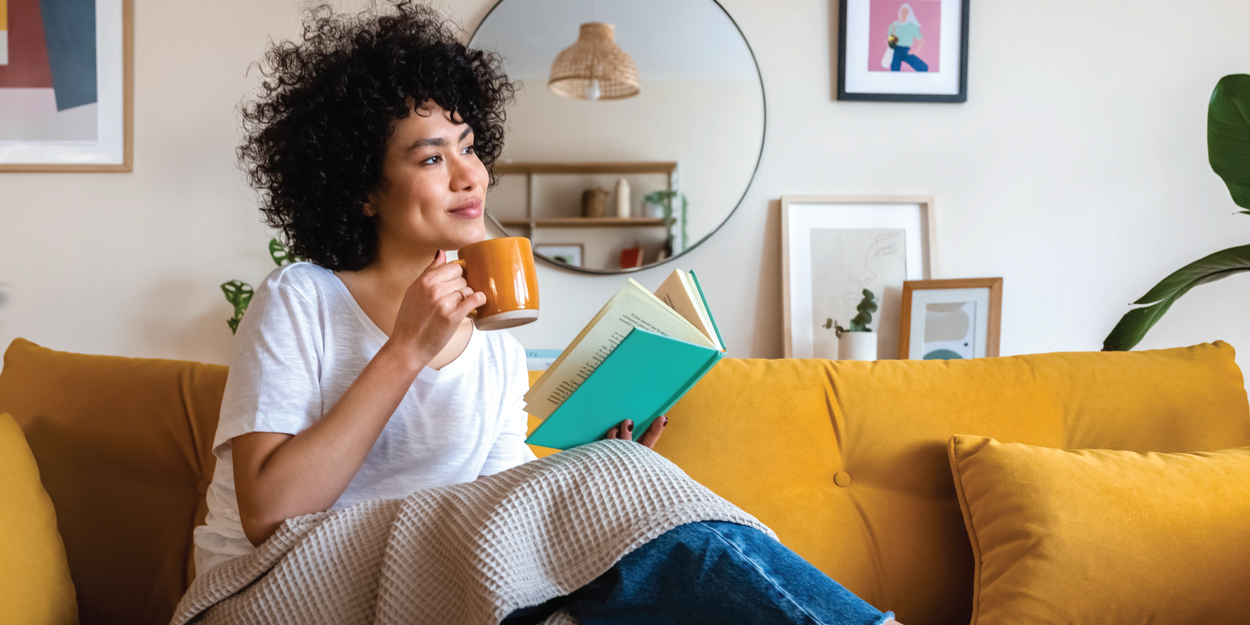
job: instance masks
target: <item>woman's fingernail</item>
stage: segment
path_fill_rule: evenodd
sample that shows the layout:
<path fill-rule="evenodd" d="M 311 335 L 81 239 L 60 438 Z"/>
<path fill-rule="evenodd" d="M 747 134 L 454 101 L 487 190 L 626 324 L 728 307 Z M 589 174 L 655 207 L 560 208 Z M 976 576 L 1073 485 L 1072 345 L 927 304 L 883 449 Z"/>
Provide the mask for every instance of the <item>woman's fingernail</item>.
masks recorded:
<path fill-rule="evenodd" d="M 626 425 L 626 429 L 631 432 L 632 432 L 633 426 L 632 422 L 628 422 Z"/>
<path fill-rule="evenodd" d="M 664 417 L 664 419 L 662 423 L 662 427 L 665 427 L 669 421 L 667 417 Z"/>

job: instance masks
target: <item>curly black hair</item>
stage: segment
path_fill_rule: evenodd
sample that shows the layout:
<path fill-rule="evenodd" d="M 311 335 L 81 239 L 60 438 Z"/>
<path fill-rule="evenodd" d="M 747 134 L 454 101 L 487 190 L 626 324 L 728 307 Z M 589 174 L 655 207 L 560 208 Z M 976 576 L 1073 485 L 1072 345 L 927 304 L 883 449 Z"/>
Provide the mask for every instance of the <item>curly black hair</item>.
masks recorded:
<path fill-rule="evenodd" d="M 361 210 L 369 195 L 382 184 L 382 165 L 395 120 L 412 114 L 411 103 L 434 102 L 473 128 L 475 152 L 490 172 L 502 149 L 506 106 L 513 100 L 515 87 L 503 72 L 499 55 L 467 48 L 457 39 L 454 27 L 431 8 L 405 0 L 396 0 L 381 11 L 376 6 L 360 14 L 340 14 L 324 3 L 306 11 L 301 42 L 276 42 L 266 53 L 260 92 L 256 100 L 241 105 L 245 137 L 237 152 L 250 184 L 259 191 L 266 224 L 280 231 L 290 253 L 332 270 L 360 270 L 375 260 L 377 245 L 376 226 Z"/>

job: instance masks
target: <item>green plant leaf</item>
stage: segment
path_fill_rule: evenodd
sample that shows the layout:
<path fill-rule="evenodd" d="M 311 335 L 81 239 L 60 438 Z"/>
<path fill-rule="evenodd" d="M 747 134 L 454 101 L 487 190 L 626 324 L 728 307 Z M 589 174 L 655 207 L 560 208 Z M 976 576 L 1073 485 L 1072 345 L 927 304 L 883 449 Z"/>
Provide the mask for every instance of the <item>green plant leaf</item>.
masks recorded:
<path fill-rule="evenodd" d="M 850 331 L 857 332 L 866 332 L 870 331 L 869 325 L 872 319 L 872 313 L 878 311 L 878 306 L 875 299 L 875 295 L 869 289 L 863 289 L 862 293 L 863 297 L 857 307 L 858 314 L 851 320 Z"/>
<path fill-rule="evenodd" d="M 289 253 L 289 252 L 278 239 L 274 238 L 270 240 L 268 248 L 272 259 L 276 265 L 281 266 L 287 263 L 299 261 L 301 259 Z"/>
<path fill-rule="evenodd" d="M 1221 279 L 1240 272 L 1250 271 L 1250 244 L 1220 251 L 1198 260 L 1172 273 L 1133 304 L 1142 306 L 1125 314 L 1104 341 L 1103 351 L 1126 351 L 1132 349 L 1158 321 L 1176 300 L 1194 287 Z"/>
<path fill-rule="evenodd" d="M 254 290 L 252 286 L 237 280 L 231 280 L 231 281 L 221 284 L 221 288 L 227 300 L 234 308 L 235 317 L 241 318 L 246 311 L 254 294 Z"/>
<path fill-rule="evenodd" d="M 1209 161 L 1212 168 L 1225 182 L 1235 203 L 1242 208 L 1250 209 L 1250 74 L 1237 74 L 1223 77 L 1216 85 L 1209 103 L 1207 136 Z M 1241 211 L 1247 215 L 1250 211 Z"/>

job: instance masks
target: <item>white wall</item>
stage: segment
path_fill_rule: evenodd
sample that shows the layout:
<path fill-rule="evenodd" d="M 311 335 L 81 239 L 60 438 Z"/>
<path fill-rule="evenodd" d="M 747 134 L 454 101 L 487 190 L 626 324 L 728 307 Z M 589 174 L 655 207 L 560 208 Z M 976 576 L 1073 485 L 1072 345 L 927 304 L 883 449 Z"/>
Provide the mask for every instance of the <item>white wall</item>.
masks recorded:
<path fill-rule="evenodd" d="M 1205 163 L 1205 106 L 1219 76 L 1250 70 L 1245 37 L 1219 36 L 1250 22 L 1250 4 L 1242 0 L 1080 0 L 976 2 L 972 8 L 969 102 L 960 105 L 833 102 L 831 98 L 833 2 L 818 0 L 723 0 L 759 57 L 769 103 L 768 134 L 760 173 L 737 213 L 717 235 L 678 263 L 702 277 L 733 356 L 779 357 L 782 349 L 778 196 L 785 194 L 934 194 L 937 199 L 937 278 L 1004 276 L 1003 354 L 1096 349 L 1128 304 L 1173 269 L 1210 252 L 1250 241 L 1250 217 L 1238 215 L 1222 184 Z M 227 361 L 231 337 L 224 321 L 231 314 L 216 285 L 233 277 L 256 282 L 271 269 L 251 194 L 235 169 L 236 103 L 256 77 L 243 76 L 268 37 L 294 34 L 298 15 L 288 0 L 226 0 L 212 5 L 170 0 L 138 3 L 137 10 L 135 174 L 0 174 L 0 344 L 21 336 L 50 347 L 81 352 Z M 1250 365 L 1250 278 L 1242 276 L 1199 288 L 1181 300 L 1141 345 L 1149 349 L 1223 339 L 1243 349 L 1242 366 Z M 621 278 L 586 277 L 543 268 L 543 320 L 514 332 L 530 348 L 561 348 L 613 291 Z M 487 0 L 450 2 L 450 15 L 469 28 L 490 8 Z M 667 265 L 633 276 L 654 287 L 673 266 Z"/>

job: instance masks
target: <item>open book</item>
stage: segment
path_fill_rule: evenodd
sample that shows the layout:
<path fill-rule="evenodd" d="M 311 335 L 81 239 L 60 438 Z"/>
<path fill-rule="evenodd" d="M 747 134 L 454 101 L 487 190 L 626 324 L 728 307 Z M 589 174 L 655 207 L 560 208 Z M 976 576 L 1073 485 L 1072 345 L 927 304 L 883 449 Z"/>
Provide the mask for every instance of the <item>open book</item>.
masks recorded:
<path fill-rule="evenodd" d="M 634 420 L 634 436 L 639 439 L 651 422 L 677 402 L 724 354 L 724 345 L 695 275 L 675 270 L 653 294 L 631 279 L 606 304 L 524 396 L 527 413 L 544 420 L 527 440 L 529 444 L 564 449 L 602 439 L 609 429 L 626 418 Z"/>

